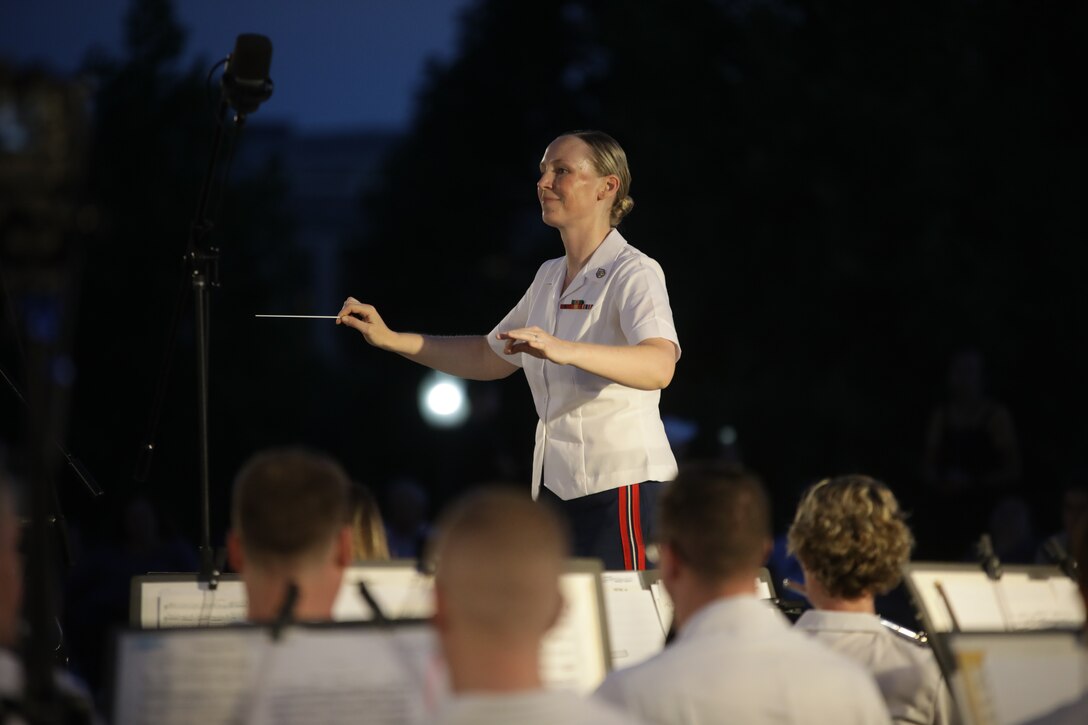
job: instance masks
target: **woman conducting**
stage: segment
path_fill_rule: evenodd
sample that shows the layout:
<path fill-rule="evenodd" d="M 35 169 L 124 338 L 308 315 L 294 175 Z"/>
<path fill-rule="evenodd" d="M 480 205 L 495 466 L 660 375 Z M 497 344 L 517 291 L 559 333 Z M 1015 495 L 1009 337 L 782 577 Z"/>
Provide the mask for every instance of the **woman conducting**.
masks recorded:
<path fill-rule="evenodd" d="M 360 331 L 368 343 L 442 372 L 473 380 L 495 380 L 523 369 L 530 386 L 538 416 L 533 465 L 532 496 L 556 505 L 572 525 L 574 555 L 600 557 L 608 570 L 646 568 L 645 543 L 651 541 L 655 503 L 663 483 L 675 477 L 677 468 L 658 410 L 661 389 L 670 384 L 680 352 L 662 270 L 654 260 L 628 244 L 616 227 L 635 204 L 629 194 L 631 179 L 625 153 L 616 141 L 601 131 L 575 131 L 561 135 L 548 146 L 541 161 L 537 191 L 543 222 L 559 231 L 566 255 L 543 263 L 522 299 L 487 336 L 442 337 L 390 330 L 373 306 L 348 297 L 336 321 Z"/>
<path fill-rule="evenodd" d="M 876 612 L 875 597 L 891 591 L 901 580 L 903 565 L 908 562 L 913 538 L 893 493 L 885 484 L 864 475 L 847 475 L 821 481 L 804 492 L 788 534 L 789 548 L 799 561 L 804 575 L 803 591 L 813 608 L 804 612 L 794 625 L 871 670 L 895 723 L 941 725 L 952 722 L 953 714 L 950 695 L 931 649 L 901 637 L 885 626 Z"/>

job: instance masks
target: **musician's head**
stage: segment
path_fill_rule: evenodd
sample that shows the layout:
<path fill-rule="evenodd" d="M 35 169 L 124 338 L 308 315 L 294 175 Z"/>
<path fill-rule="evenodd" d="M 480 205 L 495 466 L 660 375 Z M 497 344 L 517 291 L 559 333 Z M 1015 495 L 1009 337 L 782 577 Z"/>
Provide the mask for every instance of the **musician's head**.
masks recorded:
<path fill-rule="evenodd" d="M 0 648 L 11 648 L 16 645 L 18 637 L 18 625 L 22 600 L 23 580 L 21 554 L 19 546 L 21 528 L 16 514 L 15 499 L 11 486 L 4 473 L 0 470 Z"/>
<path fill-rule="evenodd" d="M 788 533 L 789 548 L 803 568 L 810 597 L 818 590 L 837 600 L 858 600 L 887 593 L 900 582 L 902 566 L 908 561 L 914 541 L 895 496 L 886 484 L 865 475 L 847 475 L 822 480 L 807 489 L 803 495 Z"/>
<path fill-rule="evenodd" d="M 260 451 L 243 465 L 234 482 L 231 531 L 227 539 L 232 567 L 241 572 L 250 594 L 250 618 L 264 620 L 275 616 L 288 583 L 294 582 L 300 589 L 297 611 L 297 619 L 328 619 L 346 566 L 351 560 L 351 526 L 350 479 L 338 463 L 325 455 L 301 448 L 283 448 Z"/>
<path fill-rule="evenodd" d="M 491 485 L 468 492 L 446 509 L 438 521 L 434 552 L 435 574 L 435 624 L 450 663 L 455 689 L 465 659 L 499 652 L 524 654 L 535 664 L 540 641 L 557 620 L 562 608 L 559 580 L 569 553 L 568 531 L 551 507 L 534 502 L 524 493 L 507 486 Z"/>
<path fill-rule="evenodd" d="M 772 533 L 770 503 L 762 483 L 755 474 L 736 464 L 708 462 L 693 462 L 683 467 L 675 480 L 668 484 L 659 503 L 658 540 L 662 577 L 674 600 L 678 627 L 702 602 L 696 601 L 708 595 L 723 595 L 754 592 L 755 580 L 771 549 Z"/>

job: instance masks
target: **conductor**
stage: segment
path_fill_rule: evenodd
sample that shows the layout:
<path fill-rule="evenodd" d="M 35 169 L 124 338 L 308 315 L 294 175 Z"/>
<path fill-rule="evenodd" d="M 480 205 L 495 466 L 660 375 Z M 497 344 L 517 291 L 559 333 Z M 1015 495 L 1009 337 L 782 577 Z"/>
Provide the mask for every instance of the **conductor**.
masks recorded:
<path fill-rule="evenodd" d="M 522 368 L 529 383 L 538 415 L 531 487 L 533 498 L 553 503 L 570 522 L 575 556 L 598 556 L 609 570 L 646 568 L 645 543 L 652 540 L 655 503 L 664 482 L 676 477 L 677 467 L 658 410 L 660 391 L 671 382 L 680 352 L 662 270 L 656 261 L 627 243 L 616 227 L 635 204 L 629 194 L 631 178 L 624 149 L 607 133 L 592 130 L 563 133 L 548 146 L 541 161 L 537 192 L 544 223 L 559 230 L 566 255 L 544 262 L 524 296 L 488 335 L 444 337 L 391 331 L 374 307 L 349 296 L 336 321 L 360 331 L 368 343 L 445 373 L 474 380 L 502 379 Z"/>

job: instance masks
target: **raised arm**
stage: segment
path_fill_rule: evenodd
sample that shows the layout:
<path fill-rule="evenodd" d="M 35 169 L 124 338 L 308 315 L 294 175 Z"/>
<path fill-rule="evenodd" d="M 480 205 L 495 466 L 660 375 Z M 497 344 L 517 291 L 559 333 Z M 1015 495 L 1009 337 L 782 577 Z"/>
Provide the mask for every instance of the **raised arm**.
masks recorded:
<path fill-rule="evenodd" d="M 424 366 L 460 377 L 475 380 L 493 380 L 507 377 L 516 370 L 517 366 L 502 359 L 493 352 L 487 342 L 486 335 L 445 337 L 396 332 L 388 328 L 374 307 L 349 297 L 338 314 L 337 324 L 342 324 L 358 330 L 369 344 L 380 349 L 393 352 Z"/>
<path fill-rule="evenodd" d="M 562 365 L 571 365 L 625 386 L 643 390 L 664 389 L 671 382 L 675 369 L 677 349 L 673 342 L 663 338 L 650 338 L 633 345 L 607 345 L 568 341 L 552 336 L 537 326 L 498 333 L 498 339 L 506 341 L 505 353 L 509 355 L 524 353 Z"/>

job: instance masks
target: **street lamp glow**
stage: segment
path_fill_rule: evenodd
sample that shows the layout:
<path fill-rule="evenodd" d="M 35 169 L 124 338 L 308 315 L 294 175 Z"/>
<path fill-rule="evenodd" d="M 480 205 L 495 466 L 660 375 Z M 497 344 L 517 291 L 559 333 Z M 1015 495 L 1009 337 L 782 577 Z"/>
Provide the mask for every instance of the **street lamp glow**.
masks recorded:
<path fill-rule="evenodd" d="M 433 373 L 425 378 L 421 384 L 419 401 L 421 414 L 426 422 L 435 427 L 453 427 L 464 423 L 470 412 L 464 383 L 462 379 L 442 373 Z"/>

